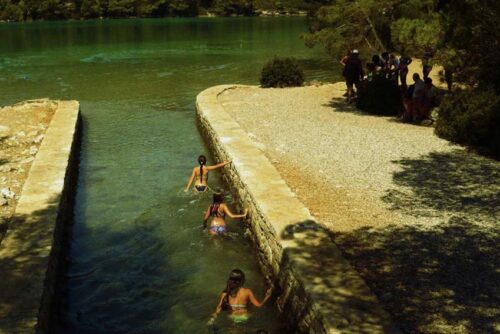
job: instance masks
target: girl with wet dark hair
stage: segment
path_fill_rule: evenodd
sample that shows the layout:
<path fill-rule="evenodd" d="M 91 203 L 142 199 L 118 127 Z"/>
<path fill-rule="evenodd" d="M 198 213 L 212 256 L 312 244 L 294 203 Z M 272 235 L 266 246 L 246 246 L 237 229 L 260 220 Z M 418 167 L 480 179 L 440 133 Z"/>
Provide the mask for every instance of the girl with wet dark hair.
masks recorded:
<path fill-rule="evenodd" d="M 255 297 L 251 289 L 245 288 L 243 286 L 245 282 L 245 274 L 239 269 L 233 269 L 230 274 L 226 287 L 223 291 L 215 311 L 211 317 L 208 323 L 213 324 L 217 316 L 222 310 L 230 312 L 231 319 L 236 323 L 241 323 L 246 322 L 249 318 L 247 307 L 249 303 L 259 308 L 265 304 L 271 296 L 272 292 L 272 287 L 268 288 L 262 301 L 259 302 Z"/>
<path fill-rule="evenodd" d="M 227 206 L 223 203 L 224 195 L 220 193 L 214 193 L 213 198 L 213 204 L 210 205 L 205 214 L 204 219 L 204 227 L 206 227 L 208 221 L 211 216 L 212 218 L 209 229 L 209 233 L 213 235 L 223 234 L 227 231 L 226 226 L 225 219 L 226 215 L 233 219 L 238 218 L 246 218 L 248 210 L 246 208 L 243 214 L 235 214 L 231 212 Z"/>
<path fill-rule="evenodd" d="M 208 172 L 215 169 L 220 168 L 230 163 L 231 162 L 224 162 L 216 165 L 210 166 L 206 165 L 207 160 L 204 155 L 200 155 L 198 158 L 199 167 L 193 168 L 191 176 L 186 187 L 185 191 L 188 191 L 191 185 L 195 179 L 194 187 L 197 192 L 205 192 L 208 188 L 207 182 L 208 178 Z"/>

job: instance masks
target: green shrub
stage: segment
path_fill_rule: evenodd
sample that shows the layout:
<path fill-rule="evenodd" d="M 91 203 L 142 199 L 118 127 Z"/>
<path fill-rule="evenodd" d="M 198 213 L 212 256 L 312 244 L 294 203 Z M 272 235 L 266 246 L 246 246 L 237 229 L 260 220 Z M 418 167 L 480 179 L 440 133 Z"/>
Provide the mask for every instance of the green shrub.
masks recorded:
<path fill-rule="evenodd" d="M 296 60 L 292 58 L 280 58 L 276 57 L 266 64 L 262 70 L 260 81 L 262 87 L 288 87 L 301 86 L 304 81 L 304 75 Z"/>
<path fill-rule="evenodd" d="M 358 90 L 358 95 L 356 103 L 357 108 L 371 114 L 390 116 L 401 114 L 404 109 L 401 92 L 397 84 L 393 81 L 379 75 L 375 75 L 371 81 L 362 81 Z"/>
<path fill-rule="evenodd" d="M 496 92 L 492 89 L 475 89 L 471 90 L 458 91 L 444 99 L 440 106 L 435 130 L 437 135 L 451 141 L 463 144 L 483 147 L 488 149 L 493 156 L 500 157 L 500 98 Z"/>

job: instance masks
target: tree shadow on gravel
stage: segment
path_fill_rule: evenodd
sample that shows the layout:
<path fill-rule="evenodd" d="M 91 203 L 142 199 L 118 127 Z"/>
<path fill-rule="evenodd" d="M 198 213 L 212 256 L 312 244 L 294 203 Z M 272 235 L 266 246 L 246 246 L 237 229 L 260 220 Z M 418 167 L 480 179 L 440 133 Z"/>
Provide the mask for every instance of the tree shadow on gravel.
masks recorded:
<path fill-rule="evenodd" d="M 403 159 L 392 162 L 401 166 L 402 170 L 393 174 L 393 182 L 400 188 L 389 190 L 382 200 L 390 205 L 390 210 L 399 210 L 406 214 L 419 217 L 432 216 L 435 210 L 448 212 L 463 215 L 478 215 L 490 219 L 498 215 L 500 208 L 500 163 L 494 160 L 486 158 L 459 150 L 445 153 L 435 152 L 416 159 Z"/>
<path fill-rule="evenodd" d="M 329 107 L 333 108 L 335 112 L 349 113 L 353 113 L 357 115 L 364 116 L 372 116 L 372 115 L 365 113 L 360 110 L 356 108 L 355 103 L 350 104 L 346 102 L 346 97 L 335 97 L 331 99 L 331 101 L 327 104 L 322 105 L 325 107 Z"/>
<path fill-rule="evenodd" d="M 348 260 L 352 263 L 404 330 L 409 333 L 492 333 L 498 330 L 500 314 L 500 245 L 500 231 L 497 218 L 500 205 L 500 164 L 496 161 L 459 150 L 445 153 L 436 152 L 414 159 L 404 159 L 393 161 L 402 168 L 393 174 L 393 183 L 399 188 L 389 190 L 381 199 L 390 205 L 390 209 L 409 215 L 422 218 L 443 216 L 441 224 L 430 224 L 398 226 L 393 225 L 377 229 L 366 227 L 351 232 L 334 234 L 334 239 Z"/>
<path fill-rule="evenodd" d="M 432 228 L 420 226 L 406 226 L 402 227 L 390 226 L 380 229 L 362 228 L 349 233 L 335 233 L 334 238 L 346 257 L 355 267 L 404 331 L 408 333 L 494 333 L 498 328 L 500 293 L 500 260 L 499 256 L 500 234 L 496 227 L 488 228 L 473 224 L 459 218 L 452 218 L 448 222 Z"/>
<path fill-rule="evenodd" d="M 308 220 L 287 226 L 282 233 L 282 239 L 293 242 L 285 247 L 280 269 L 293 272 L 302 281 L 289 292 L 285 292 L 281 297 L 279 303 L 284 301 L 284 314 L 289 316 L 292 323 L 298 320 L 293 315 L 290 308 L 303 307 L 299 310 L 295 309 L 294 313 L 303 316 L 309 313 L 311 304 L 303 302 L 309 298 L 314 301 L 316 310 L 314 314 L 319 314 L 326 322 L 327 327 L 331 330 L 337 329 L 344 333 L 399 333 L 398 329 L 392 326 L 388 314 L 382 311 L 377 300 L 363 280 L 359 278 L 358 274 L 342 256 L 341 252 L 333 242 L 329 231 L 313 220 Z M 286 275 L 281 275 L 280 287 L 289 285 Z M 311 328 L 303 328 L 298 331 L 308 332 Z M 296 302 L 301 299 L 301 303 Z"/>

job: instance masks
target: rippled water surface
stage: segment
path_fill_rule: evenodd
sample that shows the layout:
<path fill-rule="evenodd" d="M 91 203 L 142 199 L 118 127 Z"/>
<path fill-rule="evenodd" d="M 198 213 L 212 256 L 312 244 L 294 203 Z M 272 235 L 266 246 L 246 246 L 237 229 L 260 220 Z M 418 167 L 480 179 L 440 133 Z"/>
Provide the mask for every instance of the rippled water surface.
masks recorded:
<path fill-rule="evenodd" d="M 66 297 L 62 299 L 60 333 L 207 333 L 206 320 L 214 308 L 230 270 L 239 266 L 247 275 L 247 284 L 261 297 L 264 291 L 264 280 L 259 271 L 252 248 L 244 236 L 244 228 L 239 221 L 230 221 L 231 238 L 216 241 L 201 231 L 202 214 L 210 202 L 209 196 L 186 195 L 181 191 L 198 154 L 207 153 L 196 127 L 194 115 L 196 94 L 209 86 L 226 83 L 257 84 L 261 67 L 272 55 L 291 55 L 299 59 L 309 79 L 329 80 L 335 73 L 332 62 L 319 50 L 306 49 L 298 36 L 306 29 L 303 18 L 198 18 L 194 19 L 134 20 L 0 24 L 0 104 L 5 105 L 32 98 L 78 99 L 81 103 L 84 129 L 79 177 Z M 267 328 L 270 334 L 283 332 L 284 324 L 271 304 L 254 312 L 252 322 L 237 328 L 221 317 L 217 333 L 254 333 L 257 328 Z M 221 186 L 215 173 L 209 180 L 213 188 Z"/>

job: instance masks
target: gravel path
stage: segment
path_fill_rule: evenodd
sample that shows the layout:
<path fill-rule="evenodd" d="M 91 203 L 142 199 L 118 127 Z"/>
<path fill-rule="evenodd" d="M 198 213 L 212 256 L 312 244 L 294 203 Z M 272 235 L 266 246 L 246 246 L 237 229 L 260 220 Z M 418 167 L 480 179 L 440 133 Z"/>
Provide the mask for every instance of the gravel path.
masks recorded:
<path fill-rule="evenodd" d="M 332 230 L 335 241 L 407 333 L 491 333 L 500 331 L 498 302 L 500 275 L 498 218 L 500 211 L 500 163 L 474 154 L 435 136 L 432 128 L 401 123 L 392 118 L 372 116 L 357 111 L 343 103 L 344 83 L 284 89 L 262 89 L 255 87 L 244 87 L 228 90 L 219 96 L 219 101 L 270 159 L 290 186 L 318 220 Z"/>

